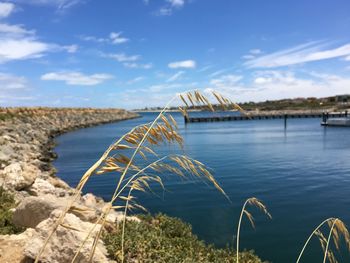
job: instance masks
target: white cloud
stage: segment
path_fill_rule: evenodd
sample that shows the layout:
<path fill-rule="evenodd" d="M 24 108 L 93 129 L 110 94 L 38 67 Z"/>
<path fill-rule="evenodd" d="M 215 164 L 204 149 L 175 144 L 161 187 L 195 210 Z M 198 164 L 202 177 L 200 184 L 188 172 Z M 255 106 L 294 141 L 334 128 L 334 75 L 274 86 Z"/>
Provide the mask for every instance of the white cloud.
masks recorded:
<path fill-rule="evenodd" d="M 344 58 L 346 62 L 347 61 L 350 61 L 350 56 L 348 56 Z"/>
<path fill-rule="evenodd" d="M 46 43 L 41 41 L 37 39 L 35 30 L 28 30 L 22 25 L 13 25 L 4 23 L 0 23 L 0 63 L 5 63 L 9 61 L 16 60 L 22 60 L 42 57 L 48 52 L 55 52 L 64 50 L 70 53 L 75 53 L 78 47 L 77 45 L 62 46 L 55 44 Z M 2 6 L 0 2 L 0 11 Z"/>
<path fill-rule="evenodd" d="M 319 44 L 319 42 L 312 42 L 300 45 L 295 47 L 283 50 L 256 58 L 246 62 L 245 65 L 249 68 L 271 68 L 298 64 L 308 62 L 328 59 L 347 56 L 350 55 L 350 44 L 343 45 L 335 48 L 329 49 L 324 49 L 325 44 Z"/>
<path fill-rule="evenodd" d="M 22 90 L 27 88 L 28 84 L 27 78 L 15 76 L 11 74 L 4 73 L 0 73 L 0 91 L 4 91 L 9 92 L 10 90 L 14 91 L 15 90 Z"/>
<path fill-rule="evenodd" d="M 63 81 L 68 85 L 90 86 L 92 86 L 100 84 L 107 80 L 111 79 L 114 77 L 112 75 L 106 74 L 98 74 L 86 75 L 79 72 L 53 72 L 42 75 L 41 78 L 42 80 Z"/>
<path fill-rule="evenodd" d="M 66 50 L 68 53 L 73 53 L 77 52 L 78 48 L 79 48 L 78 45 L 69 45 L 65 46 L 62 46 L 62 49 Z"/>
<path fill-rule="evenodd" d="M 182 71 L 180 71 L 176 73 L 167 79 L 166 82 L 172 82 L 177 80 L 186 72 Z"/>
<path fill-rule="evenodd" d="M 263 84 L 270 83 L 272 82 L 272 78 L 258 77 L 254 80 L 255 85 L 256 84 Z"/>
<path fill-rule="evenodd" d="M 102 43 L 110 41 L 108 40 L 110 39 L 104 38 L 98 38 L 94 36 L 90 36 L 80 35 L 79 38 L 84 41 L 88 41 Z"/>
<path fill-rule="evenodd" d="M 196 62 L 193 60 L 183 60 L 185 61 L 180 61 L 172 62 L 168 64 L 168 67 L 173 69 L 182 68 L 195 68 L 196 66 Z"/>
<path fill-rule="evenodd" d="M 45 52 L 49 51 L 51 45 L 41 42 L 37 41 L 33 39 L 0 39 L 0 63 L 2 63 L 13 60 L 22 60 L 26 59 L 42 57 Z"/>
<path fill-rule="evenodd" d="M 3 23 L 0 23 L 0 32 L 3 38 L 4 35 L 9 36 L 15 37 L 18 36 L 30 35 L 34 35 L 35 33 L 35 31 L 33 30 L 29 30 L 25 29 L 23 25 L 11 25 Z"/>
<path fill-rule="evenodd" d="M 259 49 L 251 49 L 249 52 L 250 54 L 257 55 L 261 54 L 263 52 Z"/>
<path fill-rule="evenodd" d="M 134 62 L 140 59 L 142 57 L 139 55 L 135 55 L 127 56 L 126 54 L 122 53 L 118 53 L 114 54 L 102 54 L 102 56 L 114 59 L 118 61 L 119 62 Z"/>
<path fill-rule="evenodd" d="M 113 32 L 111 32 L 109 37 L 110 37 L 112 43 L 115 44 L 119 44 L 124 43 L 129 41 L 129 39 L 121 36 L 122 32 L 117 32 L 119 33 Z"/>
<path fill-rule="evenodd" d="M 248 60 L 253 59 L 256 57 L 253 55 L 249 54 L 247 55 L 243 55 L 242 58 Z"/>
<path fill-rule="evenodd" d="M 140 69 L 150 69 L 154 66 L 153 65 L 152 63 L 140 64 L 136 63 L 132 63 L 126 62 L 127 63 L 123 63 L 123 66 L 127 68 Z"/>
<path fill-rule="evenodd" d="M 256 76 L 252 83 L 244 85 L 240 83 L 236 82 L 221 84 L 223 83 L 211 83 L 211 89 L 214 89 L 232 98 L 237 102 L 256 101 L 260 101 L 289 98 L 302 97 L 324 97 L 349 93 L 350 78 L 336 75 L 309 73 L 309 76 L 305 77 L 297 77 L 295 73 L 291 71 L 261 71 L 252 74 Z"/>
<path fill-rule="evenodd" d="M 251 60 L 255 58 L 256 58 L 256 56 L 263 53 L 260 49 L 251 49 L 250 51 L 249 49 L 249 54 L 244 55 L 243 54 L 242 59 L 248 60 Z"/>
<path fill-rule="evenodd" d="M 122 37 L 122 32 L 111 32 L 108 37 L 105 38 L 92 36 L 80 35 L 79 38 L 84 41 L 87 41 L 101 43 L 120 44 L 124 43 L 129 41 L 129 39 L 125 37 Z"/>
<path fill-rule="evenodd" d="M 167 0 L 167 2 L 169 2 L 171 6 L 179 8 L 184 6 L 185 2 L 185 0 Z"/>
<path fill-rule="evenodd" d="M 4 2 L 0 2 L 0 19 L 3 18 L 8 17 L 13 11 L 15 9 L 15 5 L 12 3 Z"/>
<path fill-rule="evenodd" d="M 160 8 L 156 13 L 155 11 L 155 15 L 162 16 L 170 16 L 173 12 L 176 9 L 180 9 L 184 6 L 186 1 L 184 0 L 165 0 L 166 4 Z"/>

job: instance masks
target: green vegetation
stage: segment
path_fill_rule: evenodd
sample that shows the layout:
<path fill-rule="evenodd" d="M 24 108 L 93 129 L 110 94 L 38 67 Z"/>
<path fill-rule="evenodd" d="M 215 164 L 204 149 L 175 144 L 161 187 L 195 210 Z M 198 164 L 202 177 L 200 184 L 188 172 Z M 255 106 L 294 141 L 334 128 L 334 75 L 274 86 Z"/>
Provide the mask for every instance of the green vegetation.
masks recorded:
<path fill-rule="evenodd" d="M 216 263 L 235 262 L 235 251 L 229 248 L 223 249 L 218 249 L 211 245 L 207 245 L 193 234 L 190 225 L 178 219 L 161 214 L 153 216 L 147 215 L 140 216 L 141 222 L 128 221 L 126 224 L 124 245 L 125 255 L 124 262 L 136 262 L 153 263 L 162 262 L 173 263 L 178 262 L 195 263 L 218 262 Z M 104 234 L 103 239 L 107 248 L 110 257 L 118 262 L 122 262 L 121 252 L 122 234 L 122 230 L 120 226 L 116 225 L 114 230 Z M 240 254 L 240 262 L 261 263 L 262 261 L 250 251 L 245 251 Z"/>
<path fill-rule="evenodd" d="M 12 224 L 12 213 L 10 209 L 15 207 L 15 202 L 14 198 L 11 194 L 7 192 L 0 186 L 0 233 L 1 235 L 10 234 L 14 234 L 19 233 L 23 231 L 23 229 L 16 226 Z"/>

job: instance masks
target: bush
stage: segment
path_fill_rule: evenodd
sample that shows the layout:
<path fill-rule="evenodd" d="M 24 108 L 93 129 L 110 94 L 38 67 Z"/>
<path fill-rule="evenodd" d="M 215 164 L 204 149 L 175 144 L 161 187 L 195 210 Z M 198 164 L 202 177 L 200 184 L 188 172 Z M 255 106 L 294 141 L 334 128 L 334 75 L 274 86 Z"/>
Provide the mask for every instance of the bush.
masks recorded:
<path fill-rule="evenodd" d="M 10 209 L 15 207 L 15 201 L 13 195 L 7 192 L 0 186 L 0 233 L 1 235 L 10 234 L 14 234 L 22 232 L 25 229 L 16 226 L 12 224 L 12 213 Z"/>
<path fill-rule="evenodd" d="M 125 241 L 124 245 L 125 249 L 125 263 L 130 262 L 156 263 L 159 262 L 176 263 L 180 262 L 187 263 L 199 263 L 217 262 L 215 263 L 235 262 L 235 251 L 229 248 L 223 249 L 218 249 L 211 245 L 207 245 L 196 237 L 193 233 L 190 225 L 181 221 L 180 219 L 169 217 L 163 214 L 159 214 L 153 217 L 149 215 L 139 216 L 142 222 L 127 221 L 125 231 Z M 118 262 L 121 262 L 121 225 L 117 225 L 113 231 L 104 234 L 103 238 L 110 257 Z M 240 262 L 251 263 L 261 263 L 262 261 L 250 251 L 240 252 L 241 258 Z"/>

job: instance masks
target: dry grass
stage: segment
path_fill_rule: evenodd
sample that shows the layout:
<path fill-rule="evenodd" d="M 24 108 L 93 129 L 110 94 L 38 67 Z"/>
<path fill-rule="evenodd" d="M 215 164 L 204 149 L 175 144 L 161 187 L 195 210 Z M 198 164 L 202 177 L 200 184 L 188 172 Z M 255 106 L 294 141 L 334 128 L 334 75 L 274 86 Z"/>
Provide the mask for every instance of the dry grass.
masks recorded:
<path fill-rule="evenodd" d="M 317 237 L 319 241 L 324 253 L 323 262 L 324 263 L 328 260 L 331 263 L 336 263 L 338 262 L 333 251 L 330 248 L 331 239 L 333 239 L 333 243 L 336 248 L 339 252 L 340 248 L 341 237 L 343 237 L 345 243 L 348 251 L 350 251 L 350 238 L 348 230 L 345 224 L 338 218 L 328 218 L 319 224 L 310 235 L 306 241 L 297 259 L 296 263 L 299 263 L 302 256 L 306 248 L 313 236 Z M 328 225 L 329 229 L 329 233 L 327 238 L 322 232 L 321 229 L 324 225 Z"/>
<path fill-rule="evenodd" d="M 246 200 L 242 208 L 239 220 L 237 229 L 236 248 L 236 262 L 238 263 L 239 261 L 239 247 L 240 235 L 241 223 L 244 215 L 246 215 L 251 224 L 254 229 L 255 227 L 254 219 L 252 215 L 247 209 L 247 205 L 255 206 L 257 208 L 261 210 L 264 214 L 268 216 L 268 218 L 272 219 L 272 217 L 268 211 L 265 205 L 261 201 L 254 197 L 251 197 Z"/>

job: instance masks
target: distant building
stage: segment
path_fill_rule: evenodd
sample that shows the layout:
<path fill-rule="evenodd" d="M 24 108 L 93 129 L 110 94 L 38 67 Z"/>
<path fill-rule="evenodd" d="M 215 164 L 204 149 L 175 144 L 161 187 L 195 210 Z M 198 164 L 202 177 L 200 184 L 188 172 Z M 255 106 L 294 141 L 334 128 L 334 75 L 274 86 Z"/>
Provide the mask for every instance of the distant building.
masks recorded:
<path fill-rule="evenodd" d="M 342 103 L 346 102 L 350 102 L 350 95 L 339 95 L 335 96 L 335 102 L 338 102 Z"/>

